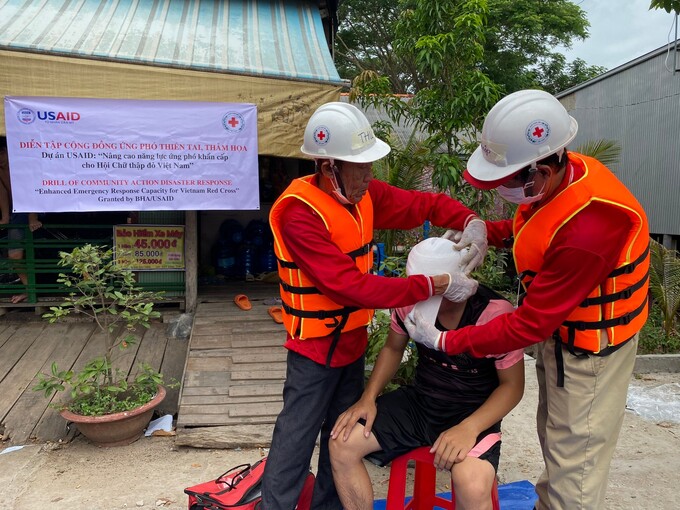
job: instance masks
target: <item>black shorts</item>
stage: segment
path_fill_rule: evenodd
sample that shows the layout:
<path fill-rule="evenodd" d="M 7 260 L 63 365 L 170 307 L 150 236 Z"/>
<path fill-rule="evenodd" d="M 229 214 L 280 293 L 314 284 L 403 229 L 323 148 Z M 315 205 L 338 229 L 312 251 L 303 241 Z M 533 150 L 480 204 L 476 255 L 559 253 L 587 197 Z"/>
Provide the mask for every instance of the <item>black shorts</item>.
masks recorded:
<path fill-rule="evenodd" d="M 382 449 L 366 456 L 367 460 L 384 467 L 393 459 L 416 448 L 423 446 L 431 446 L 442 432 L 459 423 L 476 410 L 469 405 L 446 403 L 425 396 L 418 392 L 411 386 L 402 386 L 396 390 L 380 396 L 377 400 L 377 415 L 372 429 Z M 500 455 L 501 440 L 499 440 L 477 458 L 489 461 L 497 472 Z M 477 443 L 486 436 L 500 431 L 500 422 L 478 435 Z"/>

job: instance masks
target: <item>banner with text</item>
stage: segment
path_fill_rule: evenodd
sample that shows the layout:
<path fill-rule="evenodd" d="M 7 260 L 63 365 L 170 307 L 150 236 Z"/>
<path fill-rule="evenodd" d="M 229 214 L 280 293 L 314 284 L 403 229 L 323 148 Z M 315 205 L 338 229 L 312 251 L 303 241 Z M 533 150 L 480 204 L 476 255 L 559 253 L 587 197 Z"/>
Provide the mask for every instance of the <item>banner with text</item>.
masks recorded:
<path fill-rule="evenodd" d="M 114 225 L 114 242 L 117 266 L 133 270 L 174 270 L 185 269 L 184 248 L 184 226 L 125 224 L 127 225 Z"/>
<path fill-rule="evenodd" d="M 258 183 L 257 113 L 255 105 L 243 103 L 216 103 L 33 97 L 7 97 L 4 104 L 14 212 L 58 212 L 156 210 L 256 210 L 260 209 Z"/>

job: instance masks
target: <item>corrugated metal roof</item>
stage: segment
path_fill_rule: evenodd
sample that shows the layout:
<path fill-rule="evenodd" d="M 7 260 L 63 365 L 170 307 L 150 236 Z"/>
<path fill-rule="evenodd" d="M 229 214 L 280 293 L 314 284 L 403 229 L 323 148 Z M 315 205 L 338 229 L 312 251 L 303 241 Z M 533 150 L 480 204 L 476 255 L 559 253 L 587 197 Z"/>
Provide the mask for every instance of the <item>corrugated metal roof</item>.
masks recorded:
<path fill-rule="evenodd" d="M 669 64 L 675 68 L 675 72 L 680 71 L 677 67 L 679 63 L 676 52 L 680 50 L 680 39 L 667 43 L 660 47 L 630 61 L 586 81 L 556 94 L 558 99 L 571 94 L 583 88 L 586 88 L 602 80 L 606 80 L 615 75 L 645 62 L 662 54 L 673 55 L 664 65 L 668 68 Z"/>
<path fill-rule="evenodd" d="M 343 84 L 331 58 L 318 6 L 314 3 L 286 0 L 229 0 L 223 1 L 173 0 L 0 0 L 0 49 L 54 54 L 59 55 L 233 73 Z"/>
<path fill-rule="evenodd" d="M 673 71 L 674 56 L 663 47 L 557 96 L 570 114 L 578 121 L 579 127 L 577 136 L 570 148 L 574 149 L 584 142 L 602 139 L 613 140 L 621 145 L 622 151 L 618 162 L 610 167 L 621 181 L 635 194 L 647 213 L 651 233 L 675 236 L 680 236 L 680 209 L 677 205 L 680 194 L 680 172 L 677 165 L 680 160 L 680 145 L 677 140 L 680 129 L 680 73 Z"/>

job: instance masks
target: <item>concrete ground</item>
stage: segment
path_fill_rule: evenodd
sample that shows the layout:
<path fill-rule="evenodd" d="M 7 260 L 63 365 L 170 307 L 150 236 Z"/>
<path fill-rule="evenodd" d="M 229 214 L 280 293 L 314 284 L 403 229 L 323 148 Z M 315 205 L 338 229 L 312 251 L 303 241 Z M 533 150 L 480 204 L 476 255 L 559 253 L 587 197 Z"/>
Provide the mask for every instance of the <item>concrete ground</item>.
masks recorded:
<path fill-rule="evenodd" d="M 266 450 L 206 450 L 175 447 L 173 437 L 156 437 L 142 438 L 132 445 L 110 449 L 94 448 L 79 436 L 70 444 L 29 445 L 20 450 L 0 454 L 0 509 L 25 510 L 40 508 L 53 510 L 70 509 L 87 509 L 108 510 L 128 508 L 178 510 L 187 508 L 187 500 L 183 488 L 214 478 L 237 464 L 253 462 L 266 454 Z M 668 422 L 656 423 L 642 418 L 632 411 L 627 411 L 612 468 L 605 510 L 673 510 L 678 509 L 677 482 L 680 471 L 680 424 Z M 533 359 L 527 363 L 527 388 L 522 402 L 504 421 L 504 439 L 499 476 L 501 484 L 522 480 L 535 482 L 543 466 L 536 437 L 534 421 L 537 391 Z M 680 373 L 658 373 L 638 376 L 631 384 L 647 388 L 680 381 Z M 369 465 L 377 498 L 384 498 L 387 491 L 389 469 Z M 440 490 L 450 490 L 446 476 L 440 478 Z"/>

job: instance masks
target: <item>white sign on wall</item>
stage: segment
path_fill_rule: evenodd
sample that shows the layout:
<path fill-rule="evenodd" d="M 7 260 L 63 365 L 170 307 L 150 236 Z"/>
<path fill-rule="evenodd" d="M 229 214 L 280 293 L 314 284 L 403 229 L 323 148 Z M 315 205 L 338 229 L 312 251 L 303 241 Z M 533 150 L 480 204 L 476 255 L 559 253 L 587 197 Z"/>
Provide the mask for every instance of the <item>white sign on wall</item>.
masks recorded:
<path fill-rule="evenodd" d="M 255 104 L 122 100 L 7 96 L 5 100 L 5 116 L 14 212 L 69 212 L 92 211 L 172 210 L 255 210 L 260 209 L 258 183 L 257 113 Z"/>

